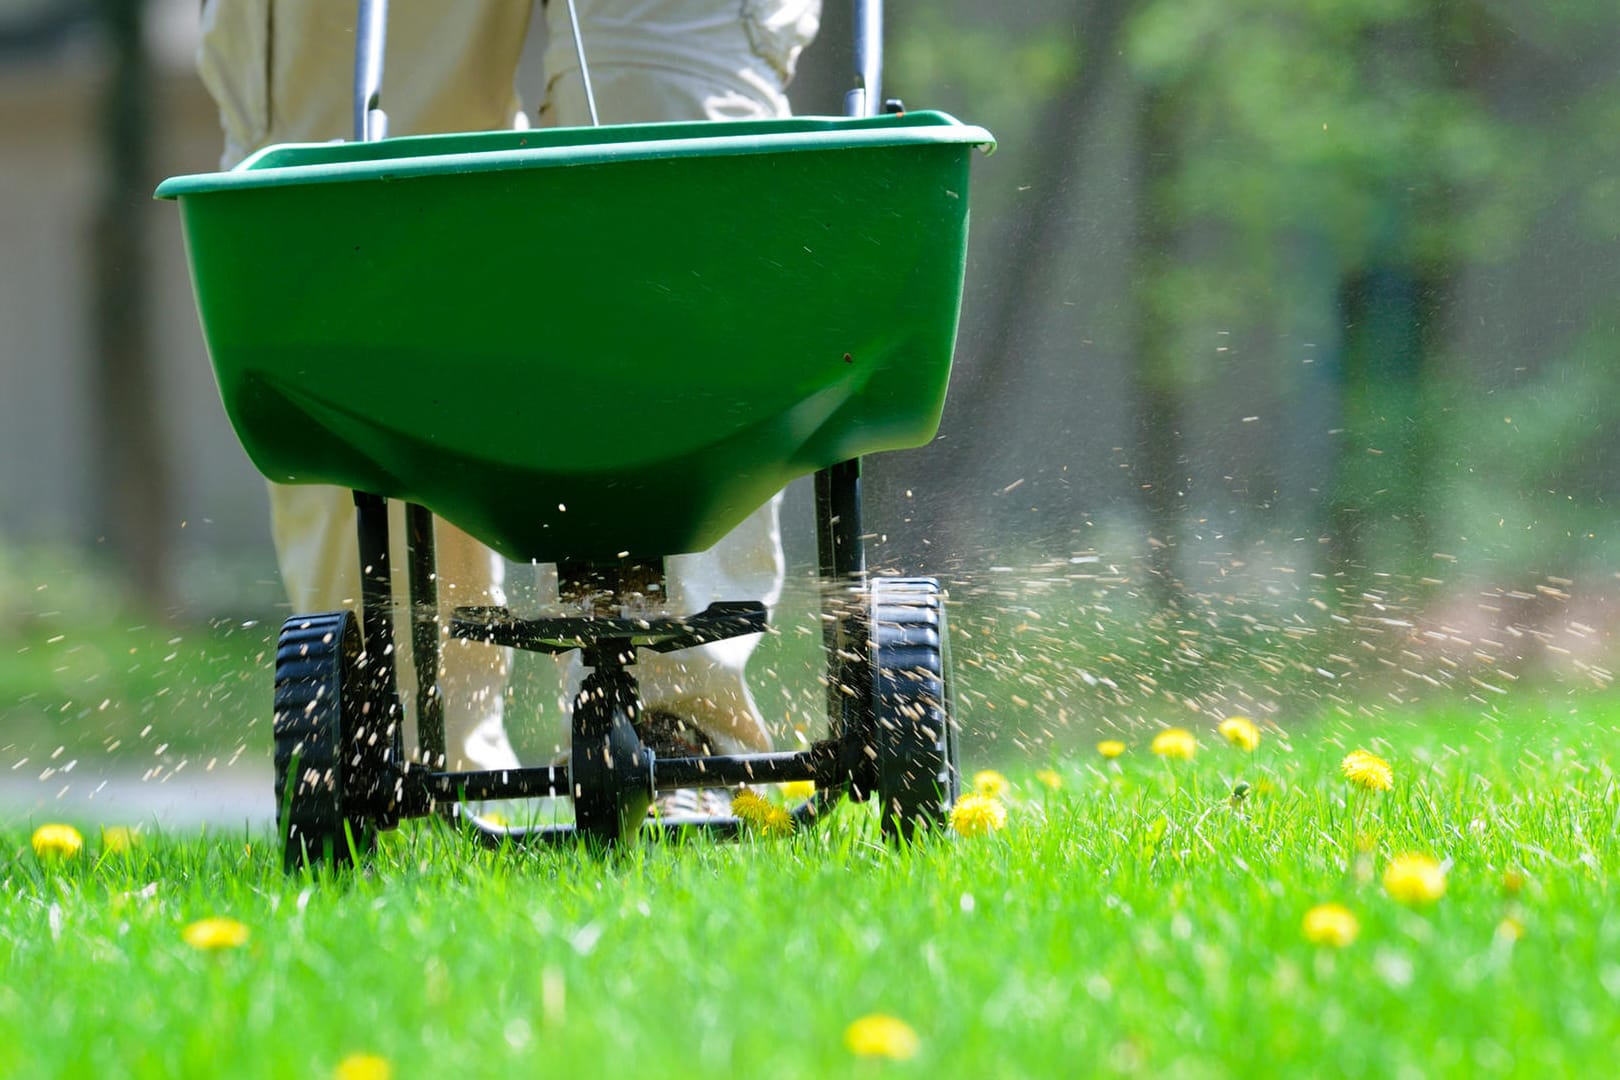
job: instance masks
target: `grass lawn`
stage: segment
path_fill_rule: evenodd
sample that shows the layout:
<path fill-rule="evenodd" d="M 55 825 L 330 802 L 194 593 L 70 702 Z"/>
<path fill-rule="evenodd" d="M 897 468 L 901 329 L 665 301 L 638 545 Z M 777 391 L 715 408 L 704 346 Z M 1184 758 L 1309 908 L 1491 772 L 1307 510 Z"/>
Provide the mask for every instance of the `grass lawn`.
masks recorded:
<path fill-rule="evenodd" d="M 814 833 L 733 844 L 646 845 L 603 860 L 571 849 L 483 851 L 436 826 L 391 833 L 369 872 L 343 877 L 284 876 L 270 835 L 146 836 L 120 854 L 91 831 L 76 857 L 37 859 L 25 830 L 4 834 L 0 930 L 0 1076 L 333 1076 L 349 1054 L 378 1054 L 396 1077 L 643 1074 L 658 1076 L 950 1075 L 1606 1075 L 1620 1034 L 1620 920 L 1610 887 L 1620 849 L 1620 698 L 1533 700 L 1492 719 L 1436 711 L 1267 731 L 1252 755 L 1201 728 L 1193 761 L 1156 758 L 1144 731 L 1112 762 L 1090 752 L 1054 761 L 1059 790 L 1037 781 L 1034 764 L 1008 768 L 1007 827 L 986 836 L 935 838 L 908 850 L 885 850 L 865 808 L 843 808 Z M 1445 895 L 1429 904 L 1397 903 L 1381 881 L 1393 855 L 1429 854 L 1445 867 Z M 847 1026 L 870 1013 L 895 1016 L 917 1034 L 914 1057 L 858 1059 L 846 1045 Z M 1308 909 L 1328 901 L 1346 906 L 1360 930 L 1346 947 L 1311 943 L 1301 930 Z M 1344 753 L 1362 745 L 1390 761 L 1394 789 L 1362 792 L 1339 775 Z M 209 950 L 187 944 L 186 927 L 214 915 L 241 921 L 246 943 Z"/>

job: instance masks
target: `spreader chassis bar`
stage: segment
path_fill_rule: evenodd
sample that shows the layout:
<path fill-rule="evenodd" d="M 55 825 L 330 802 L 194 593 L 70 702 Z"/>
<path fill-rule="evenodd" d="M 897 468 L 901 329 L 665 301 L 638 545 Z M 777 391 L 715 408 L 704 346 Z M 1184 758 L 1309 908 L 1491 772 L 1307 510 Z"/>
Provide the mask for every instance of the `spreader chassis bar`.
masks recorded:
<path fill-rule="evenodd" d="M 839 744 L 827 739 L 804 751 L 749 754 L 659 758 L 650 750 L 644 750 L 650 792 L 704 787 L 721 788 L 752 784 L 812 781 L 820 788 L 835 788 L 850 778 Z M 573 795 L 568 765 L 557 765 L 499 770 L 448 772 L 425 772 L 418 768 L 406 773 L 407 783 L 433 802 L 569 797 Z"/>

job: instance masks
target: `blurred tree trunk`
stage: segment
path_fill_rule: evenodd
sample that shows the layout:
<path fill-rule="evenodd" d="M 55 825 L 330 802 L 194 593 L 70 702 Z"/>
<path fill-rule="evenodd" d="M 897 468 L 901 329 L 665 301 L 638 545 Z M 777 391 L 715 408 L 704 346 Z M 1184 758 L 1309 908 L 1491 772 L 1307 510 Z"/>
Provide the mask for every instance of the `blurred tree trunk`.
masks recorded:
<path fill-rule="evenodd" d="M 1039 105 L 1039 116 L 1030 129 L 1041 137 L 1030 157 L 1029 186 L 1047 195 L 1033 203 L 1026 222 L 1012 234 L 1015 248 L 998 253 L 995 272 L 985 276 L 995 284 L 982 319 L 981 350 L 970 371 L 978 374 L 958 390 L 971 399 L 975 421 L 961 426 L 955 443 L 941 449 L 955 474 L 971 474 L 975 466 L 1000 457 L 1008 427 L 1027 414 L 1025 396 L 1048 382 L 1041 371 L 1052 359 L 1039 348 L 1044 312 L 1051 309 L 1053 292 L 1047 287 L 1073 237 L 1074 203 L 1066 195 L 1068 178 L 1077 173 L 1086 142 L 1099 123 L 1099 104 L 1120 49 L 1120 36 L 1131 6 L 1128 0 L 1095 0 L 1074 5 L 1070 27 L 1052 31 L 1078 42 L 1085 52 L 1058 91 Z"/>
<path fill-rule="evenodd" d="M 1161 608 L 1181 607 L 1184 592 L 1176 549 L 1188 479 L 1182 443 L 1182 379 L 1174 352 L 1175 330 L 1172 313 L 1165 309 L 1164 274 L 1174 259 L 1176 238 L 1172 215 L 1161 196 L 1176 173 L 1175 141 L 1178 127 L 1174 117 L 1173 92 L 1151 87 L 1143 91 L 1138 147 L 1134 289 L 1136 297 L 1131 395 L 1136 440 L 1129 463 L 1148 529 L 1148 573 L 1145 596 Z"/>
<path fill-rule="evenodd" d="M 1409 553 L 1417 565 L 1434 551 L 1429 522 L 1429 468 L 1434 450 L 1424 376 L 1430 314 L 1422 298 L 1432 294 L 1408 267 L 1385 264 L 1353 277 L 1343 285 L 1341 303 L 1346 327 L 1342 373 L 1346 433 L 1332 496 L 1330 549 L 1336 574 L 1351 585 L 1372 568 L 1392 572 L 1412 570 L 1413 566 L 1371 567 L 1381 549 Z"/>
<path fill-rule="evenodd" d="M 163 611 L 172 596 L 165 528 L 171 513 L 170 477 L 148 328 L 150 251 L 144 229 L 152 185 L 149 164 L 151 81 L 144 32 L 144 0 L 99 0 L 111 63 L 103 100 L 104 187 L 88 241 L 94 291 L 92 389 L 95 410 L 98 534 L 110 545 L 134 596 L 152 611 Z"/>
<path fill-rule="evenodd" d="M 1362 592 L 1363 579 L 1373 571 L 1422 577 L 1435 548 L 1432 525 L 1437 414 L 1429 377 L 1445 306 L 1451 295 L 1451 270 L 1424 252 L 1418 233 L 1456 215 L 1456 208 L 1443 190 L 1395 178 L 1380 193 L 1367 261 L 1341 283 L 1340 302 L 1344 324 L 1342 372 L 1345 432 L 1330 503 L 1332 569 L 1348 595 Z M 1373 35 L 1363 42 L 1365 69 L 1389 83 L 1431 88 L 1440 93 L 1481 93 L 1479 72 L 1444 56 L 1455 36 L 1447 20 L 1470 17 L 1434 7 L 1422 17 Z"/>

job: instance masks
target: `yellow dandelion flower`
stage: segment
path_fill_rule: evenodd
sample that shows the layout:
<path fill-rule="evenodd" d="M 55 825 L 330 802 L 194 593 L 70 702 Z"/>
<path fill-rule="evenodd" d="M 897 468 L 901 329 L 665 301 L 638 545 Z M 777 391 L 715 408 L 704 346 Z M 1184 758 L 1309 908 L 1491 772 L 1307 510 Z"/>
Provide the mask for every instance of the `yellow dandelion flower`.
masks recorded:
<path fill-rule="evenodd" d="M 902 1020 L 886 1014 L 872 1014 L 853 1021 L 845 1030 L 844 1041 L 849 1050 L 857 1056 L 870 1057 L 883 1057 L 895 1060 L 908 1060 L 915 1056 L 920 1048 L 920 1042 L 915 1030 Z"/>
<path fill-rule="evenodd" d="M 1195 738 L 1190 732 L 1180 728 L 1170 728 L 1159 732 L 1152 741 L 1151 748 L 1153 753 L 1162 757 L 1186 760 L 1190 760 L 1195 756 L 1198 746 Z"/>
<path fill-rule="evenodd" d="M 985 835 L 1002 829 L 1006 825 L 1007 813 L 1005 807 L 997 798 L 977 793 L 970 793 L 962 796 L 951 809 L 949 821 L 951 828 L 961 835 L 971 837 Z"/>
<path fill-rule="evenodd" d="M 391 1080 L 393 1073 L 391 1064 L 387 1059 L 375 1054 L 363 1053 L 354 1053 L 344 1058 L 336 1067 L 333 1074 L 334 1080 Z"/>
<path fill-rule="evenodd" d="M 1353 784 L 1366 790 L 1387 791 L 1392 789 L 1393 783 L 1392 769 L 1387 761 L 1363 749 L 1356 749 L 1345 756 L 1341 763 L 1341 770 L 1345 778 Z"/>
<path fill-rule="evenodd" d="M 513 824 L 510 818 L 505 812 L 498 810 L 487 810 L 477 815 L 477 821 L 486 826 L 496 828 L 508 828 Z"/>
<path fill-rule="evenodd" d="M 194 948 L 205 951 L 228 949 L 244 946 L 249 937 L 249 928 L 242 923 L 230 917 L 210 917 L 191 923 L 183 929 L 183 940 Z"/>
<path fill-rule="evenodd" d="M 1302 932 L 1307 941 L 1313 944 L 1343 948 L 1354 942 L 1359 932 L 1359 923 L 1355 915 L 1342 905 L 1330 903 L 1315 906 L 1305 914 L 1302 924 Z"/>
<path fill-rule="evenodd" d="M 1501 920 L 1495 931 L 1496 938 L 1504 943 L 1512 944 L 1520 940 L 1524 936 L 1525 928 L 1522 922 L 1516 918 L 1509 916 Z"/>
<path fill-rule="evenodd" d="M 731 813 L 750 825 L 763 821 L 771 806 L 770 802 L 756 791 L 746 787 L 739 790 L 731 802 Z"/>
<path fill-rule="evenodd" d="M 123 854 L 128 852 L 139 843 L 141 838 L 138 831 L 125 826 L 111 826 L 102 828 L 101 835 L 102 847 L 104 852 L 115 854 Z"/>
<path fill-rule="evenodd" d="M 794 831 L 795 825 L 793 817 L 785 808 L 773 805 L 758 828 L 761 834 L 775 836 L 788 835 Z"/>
<path fill-rule="evenodd" d="M 1511 896 L 1518 895 L 1523 889 L 1525 882 L 1525 877 L 1522 871 L 1516 868 L 1509 868 L 1502 874 L 1502 887 L 1505 893 Z"/>
<path fill-rule="evenodd" d="M 1050 790 L 1055 791 L 1061 790 L 1063 786 L 1063 778 L 1056 770 L 1045 768 L 1036 771 L 1035 776 L 1037 781 Z"/>
<path fill-rule="evenodd" d="M 1096 749 L 1101 756 L 1108 759 L 1113 759 L 1122 755 L 1127 750 L 1124 742 L 1117 740 L 1103 740 L 1097 744 Z"/>
<path fill-rule="evenodd" d="M 1260 730 L 1249 718 L 1241 716 L 1233 716 L 1225 719 L 1218 726 L 1218 733 L 1232 744 L 1247 752 L 1252 752 L 1256 750 L 1261 740 Z"/>
<path fill-rule="evenodd" d="M 1446 891 L 1446 871 L 1441 864 L 1424 855 L 1408 853 L 1398 856 L 1392 860 L 1383 875 L 1383 888 L 1393 899 L 1406 904 L 1423 904 L 1439 900 Z"/>
<path fill-rule="evenodd" d="M 998 771 L 989 769 L 979 771 L 974 775 L 972 785 L 974 793 L 992 798 L 1002 798 L 1010 789 L 1010 784 L 1006 777 Z"/>
<path fill-rule="evenodd" d="M 766 835 L 783 835 L 793 830 L 793 818 L 786 810 L 773 804 L 753 789 L 742 788 L 733 799 L 731 805 L 732 812 L 749 830 Z"/>
<path fill-rule="evenodd" d="M 808 799 L 814 795 L 816 790 L 815 782 L 809 780 L 785 782 L 779 785 L 779 789 L 784 799 L 791 801 L 798 802 Z"/>
<path fill-rule="evenodd" d="M 39 827 L 33 832 L 31 841 L 36 857 L 42 860 L 71 858 L 79 853 L 83 846 L 83 839 L 80 833 L 70 825 L 62 824 L 46 824 Z"/>

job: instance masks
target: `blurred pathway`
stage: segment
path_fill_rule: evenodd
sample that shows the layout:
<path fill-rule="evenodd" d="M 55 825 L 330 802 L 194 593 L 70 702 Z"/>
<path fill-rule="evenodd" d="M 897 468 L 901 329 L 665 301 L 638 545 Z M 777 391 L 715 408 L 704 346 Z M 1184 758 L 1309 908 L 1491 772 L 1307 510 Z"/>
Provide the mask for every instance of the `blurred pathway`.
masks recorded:
<path fill-rule="evenodd" d="M 0 774 L 0 826 L 16 827 L 58 820 L 81 824 L 155 825 L 164 829 L 195 829 L 205 825 L 217 830 L 266 827 L 274 821 L 271 764 L 267 761 L 205 771 L 184 771 L 144 782 L 139 773 L 101 772 L 80 768 L 42 780 L 36 775 Z"/>

